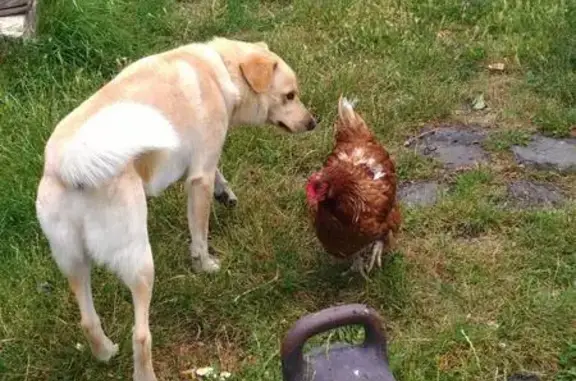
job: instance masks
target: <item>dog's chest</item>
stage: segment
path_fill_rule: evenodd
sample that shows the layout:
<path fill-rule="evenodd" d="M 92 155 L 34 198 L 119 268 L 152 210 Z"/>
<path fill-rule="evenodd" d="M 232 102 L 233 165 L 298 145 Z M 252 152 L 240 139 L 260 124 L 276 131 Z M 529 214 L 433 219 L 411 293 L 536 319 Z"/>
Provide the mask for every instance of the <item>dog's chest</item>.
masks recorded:
<path fill-rule="evenodd" d="M 184 175 L 190 164 L 191 155 L 190 150 L 186 148 L 181 149 L 176 151 L 172 151 L 165 159 L 161 161 L 148 182 L 144 185 L 147 196 L 157 196 L 163 192 L 169 186 L 180 179 Z"/>

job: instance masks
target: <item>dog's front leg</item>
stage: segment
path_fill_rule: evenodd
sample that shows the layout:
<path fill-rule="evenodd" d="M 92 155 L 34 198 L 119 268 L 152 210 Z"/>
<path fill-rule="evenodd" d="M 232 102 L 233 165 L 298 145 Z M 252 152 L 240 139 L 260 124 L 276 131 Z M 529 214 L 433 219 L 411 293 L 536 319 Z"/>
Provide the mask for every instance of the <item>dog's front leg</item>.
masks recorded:
<path fill-rule="evenodd" d="M 215 177 L 214 196 L 217 201 L 223 204 L 228 207 L 232 207 L 236 206 L 238 201 L 236 196 L 230 187 L 227 181 L 218 168 L 216 171 Z"/>
<path fill-rule="evenodd" d="M 220 267 L 218 259 L 212 256 L 208 252 L 208 233 L 210 208 L 214 189 L 215 173 L 192 176 L 188 178 L 188 203 L 187 207 L 188 211 L 188 220 L 191 237 L 191 254 L 194 270 L 198 272 L 214 272 L 218 271 Z"/>

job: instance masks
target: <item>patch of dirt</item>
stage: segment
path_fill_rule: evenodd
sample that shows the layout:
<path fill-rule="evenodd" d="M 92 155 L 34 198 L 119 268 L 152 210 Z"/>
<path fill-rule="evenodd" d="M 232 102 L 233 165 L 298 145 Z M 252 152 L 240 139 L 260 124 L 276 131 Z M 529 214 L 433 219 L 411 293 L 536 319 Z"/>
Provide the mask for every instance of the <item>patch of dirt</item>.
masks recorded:
<path fill-rule="evenodd" d="M 182 342 L 157 348 L 154 355 L 155 369 L 158 377 L 162 380 L 190 380 L 191 378 L 189 371 L 198 368 L 210 366 L 216 366 L 222 371 L 227 371 L 233 374 L 239 370 L 242 362 L 251 361 L 251 359 L 246 357 L 241 349 L 237 348 L 230 343 L 215 340 L 215 341 L 208 343 L 200 341 L 196 342 Z"/>
<path fill-rule="evenodd" d="M 477 254 L 476 256 L 467 258 L 468 261 L 473 261 L 480 266 L 488 269 L 491 271 L 495 271 L 503 262 L 502 256 L 507 255 L 504 249 L 504 245 L 501 239 L 498 235 L 490 233 L 476 238 L 459 237 L 458 241 L 459 252 L 473 252 Z"/>
<path fill-rule="evenodd" d="M 467 125 L 472 124 L 476 124 L 482 127 L 491 128 L 495 127 L 504 122 L 507 126 L 516 125 L 520 125 L 524 126 L 526 122 L 513 117 L 508 113 L 504 115 L 503 110 L 510 109 L 513 103 L 518 101 L 517 97 L 511 96 L 512 88 L 523 81 L 506 72 L 511 67 L 510 62 L 502 61 L 507 69 L 501 72 L 490 70 L 487 62 L 486 67 L 487 72 L 471 82 L 462 95 L 463 98 L 470 98 L 472 94 L 483 94 L 486 104 L 486 108 L 479 110 L 472 109 L 470 99 L 462 104 L 460 108 L 454 111 L 452 117 L 457 121 Z"/>
<path fill-rule="evenodd" d="M 476 238 L 480 237 L 488 231 L 489 227 L 484 224 L 473 221 L 461 221 L 456 223 L 455 223 L 453 227 L 455 236 L 461 238 Z"/>
<path fill-rule="evenodd" d="M 491 109 L 471 112 L 464 110 L 456 114 L 459 120 L 462 120 L 465 124 L 469 124 L 478 125 L 487 128 L 491 128 L 495 126 L 499 117 L 499 113 Z"/>
<path fill-rule="evenodd" d="M 447 260 L 443 252 L 436 250 L 429 242 L 424 239 L 416 241 L 410 241 L 410 243 L 400 243 L 403 249 L 403 254 L 412 264 L 418 268 L 418 272 L 423 275 L 429 276 L 435 279 L 438 279 L 444 282 L 452 282 L 454 279 L 452 272 L 448 269 Z"/>
<path fill-rule="evenodd" d="M 458 369 L 462 364 L 464 355 L 469 349 L 464 345 L 455 345 L 450 351 L 443 354 L 438 358 L 438 369 L 443 372 L 454 371 L 452 370 Z"/>

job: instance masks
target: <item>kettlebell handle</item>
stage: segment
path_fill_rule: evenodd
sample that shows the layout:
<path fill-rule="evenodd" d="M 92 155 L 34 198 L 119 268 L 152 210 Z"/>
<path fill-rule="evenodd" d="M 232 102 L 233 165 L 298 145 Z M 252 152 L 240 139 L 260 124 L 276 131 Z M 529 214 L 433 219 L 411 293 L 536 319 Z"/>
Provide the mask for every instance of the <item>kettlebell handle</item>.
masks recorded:
<path fill-rule="evenodd" d="M 365 332 L 365 338 L 363 346 L 375 349 L 387 360 L 386 339 L 382 329 L 382 321 L 377 312 L 373 309 L 361 304 L 349 304 L 325 309 L 313 314 L 305 316 L 296 322 L 286 335 L 281 349 L 283 377 L 285 381 L 305 381 L 296 378 L 303 374 L 305 363 L 303 356 L 303 348 L 308 339 L 318 334 L 340 327 L 351 325 L 363 325 Z"/>

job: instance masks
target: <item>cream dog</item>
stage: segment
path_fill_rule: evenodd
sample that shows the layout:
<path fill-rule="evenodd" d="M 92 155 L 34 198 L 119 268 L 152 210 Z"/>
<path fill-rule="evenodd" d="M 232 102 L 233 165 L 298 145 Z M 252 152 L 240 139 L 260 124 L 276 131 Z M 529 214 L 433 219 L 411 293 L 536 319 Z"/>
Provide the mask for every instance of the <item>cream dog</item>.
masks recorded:
<path fill-rule="evenodd" d="M 296 76 L 290 67 L 263 43 L 252 43 L 216 38 L 206 43 L 195 43 L 142 59 L 132 64 L 63 119 L 58 125 L 46 145 L 44 172 L 39 185 L 36 206 L 38 219 L 50 245 L 52 255 L 68 281 L 79 305 L 82 327 L 95 357 L 107 362 L 119 349 L 104 333 L 92 299 L 90 273 L 92 261 L 106 266 L 116 273 L 131 290 L 134 305 L 135 325 L 133 334 L 134 380 L 145 381 L 156 380 L 152 364 L 149 310 L 154 278 L 154 264 L 148 236 L 146 195 L 157 195 L 174 182 L 185 176 L 188 196 L 187 212 L 192 243 L 190 249 L 196 271 L 214 272 L 219 269 L 219 262 L 208 253 L 207 235 L 212 195 L 230 204 L 236 203 L 236 197 L 217 167 L 225 137 L 230 126 L 275 124 L 291 132 L 299 132 L 314 129 L 316 121 L 300 100 Z"/>

